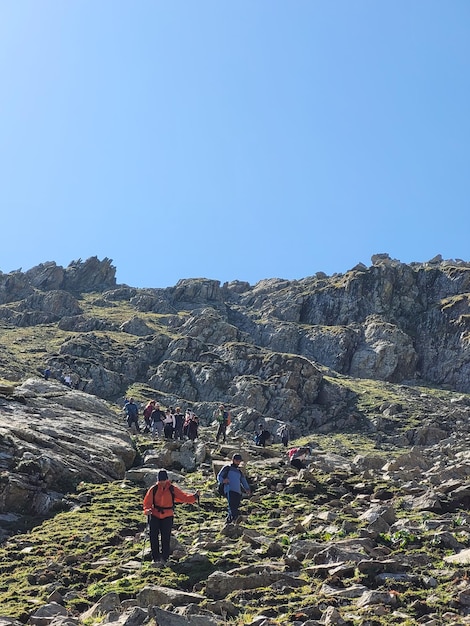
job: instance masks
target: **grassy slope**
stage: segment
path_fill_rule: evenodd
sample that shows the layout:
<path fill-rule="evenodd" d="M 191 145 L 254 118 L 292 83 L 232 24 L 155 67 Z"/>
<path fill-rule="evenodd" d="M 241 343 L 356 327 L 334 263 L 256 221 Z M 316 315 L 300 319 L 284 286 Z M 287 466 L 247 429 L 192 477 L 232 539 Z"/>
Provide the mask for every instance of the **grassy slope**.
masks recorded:
<path fill-rule="evenodd" d="M 81 612 L 108 591 L 119 591 L 121 598 L 132 597 L 145 585 L 155 583 L 155 573 L 142 558 L 145 521 L 141 512 L 142 490 L 128 483 L 116 483 L 108 485 L 83 485 L 69 498 L 81 505 L 43 522 L 28 533 L 14 536 L 0 548 L 0 614 L 26 620 L 34 606 L 44 604 L 52 591 L 56 590 L 65 595 L 67 608 Z M 334 523 L 340 530 L 325 530 L 328 526 L 317 526 L 311 530 L 298 528 L 298 521 L 314 510 L 328 510 L 330 502 L 339 500 L 345 493 L 355 495 L 358 489 L 352 477 L 319 475 L 314 493 L 301 484 L 280 492 L 269 490 L 243 505 L 249 515 L 245 525 L 277 541 L 286 548 L 293 539 L 310 538 L 325 541 L 333 537 L 342 538 L 359 535 L 361 525 L 351 510 Z M 226 570 L 238 566 L 243 559 L 252 559 L 242 539 L 233 540 L 219 550 L 213 541 L 220 540 L 226 502 L 213 496 L 210 481 L 198 471 L 187 478 L 186 489 L 199 488 L 204 494 L 201 508 L 180 505 L 177 509 L 175 535 L 188 553 L 206 554 L 208 561 L 185 566 L 185 559 L 161 571 L 160 583 L 190 590 L 215 569 Z M 0 324 L 2 339 L 0 350 L 1 375 L 7 380 L 17 380 L 41 370 L 46 357 L 57 352 L 64 340 L 74 334 L 58 330 L 54 324 L 28 328 L 13 328 Z M 434 404 L 448 404 L 452 394 L 430 389 L 415 389 L 411 395 L 406 388 L 373 381 L 357 380 L 335 375 L 330 381 L 343 385 L 356 394 L 353 409 L 369 417 L 379 414 L 383 403 L 405 403 L 408 414 L 390 417 L 399 431 L 419 424 L 423 413 L 417 400 L 415 406 L 413 397 L 427 395 Z M 246 623 L 263 609 L 277 613 L 287 604 L 299 611 L 321 600 L 320 587 L 324 581 L 305 574 L 306 586 L 296 590 L 265 589 L 233 594 L 232 600 L 241 610 L 235 623 Z M 434 533 L 425 530 L 424 521 L 434 516 L 430 512 L 414 514 L 417 527 L 422 528 L 418 537 L 406 532 L 393 536 L 383 536 L 382 541 L 392 557 L 415 552 L 427 556 L 426 573 L 442 568 L 442 557 L 448 552 L 434 541 Z M 380 451 L 366 430 L 362 433 L 346 433 L 303 437 L 298 443 L 315 442 L 323 449 L 349 456 L 359 453 L 390 454 L 386 447 Z M 117 307 L 94 307 L 95 294 L 88 294 L 80 301 L 85 313 L 120 324 L 137 313 L 126 303 Z M 446 574 L 439 577 L 439 584 L 432 592 L 433 607 L 440 614 L 448 610 L 453 573 L 458 577 L 458 569 L 446 566 Z M 408 585 L 393 584 L 393 590 L 400 594 L 400 601 L 410 614 L 418 615 L 418 609 L 408 608 L 425 600 L 431 592 Z M 253 469 L 249 472 L 256 483 L 273 480 L 281 470 Z M 159 315 L 139 313 L 149 326 L 166 333 L 166 327 L 159 324 Z M 388 615 L 374 618 L 377 624 L 405 624 L 404 619 Z M 138 384 L 132 391 L 141 401 L 149 398 L 146 387 Z M 137 338 L 120 332 L 118 340 L 131 347 Z M 455 536 L 460 536 L 461 516 L 455 515 Z M 361 576 L 356 572 L 344 585 L 361 582 Z M 410 517 L 410 512 L 397 507 L 399 516 Z M 279 622 L 292 620 L 291 608 Z M 273 518 L 284 523 L 280 528 L 272 525 Z M 304 562 L 304 570 L 313 563 Z M 263 559 L 262 550 L 255 558 Z"/>
<path fill-rule="evenodd" d="M 145 586 L 156 582 L 155 572 L 147 559 L 143 560 L 145 520 L 141 512 L 142 490 L 127 482 L 104 485 L 83 484 L 70 499 L 81 505 L 44 522 L 27 534 L 12 537 L 0 550 L 0 613 L 26 621 L 35 606 L 43 605 L 55 589 L 67 598 L 66 607 L 80 613 L 107 592 L 117 591 L 122 599 L 132 598 Z M 309 484 L 295 481 L 290 488 L 279 492 L 261 488 L 252 500 L 244 502 L 244 511 L 248 516 L 244 526 L 255 530 L 280 545 L 285 553 L 291 541 L 307 538 L 322 541 L 358 536 L 362 525 L 354 515 L 354 503 L 331 524 L 303 528 L 299 523 L 311 512 L 329 511 L 329 502 L 337 501 L 347 493 L 356 495 L 357 479 L 336 473 L 317 475 L 315 490 Z M 220 541 L 226 502 L 213 494 L 211 480 L 197 472 L 188 476 L 184 485 L 187 490 L 199 488 L 203 494 L 200 507 L 184 505 L 177 506 L 175 535 L 187 554 L 180 562 L 171 564 L 159 572 L 158 584 L 188 590 L 199 584 L 203 587 L 205 578 L 215 569 L 226 570 L 268 558 L 262 548 L 254 553 L 242 538 Z M 261 611 L 275 614 L 279 624 L 291 622 L 293 614 L 321 601 L 320 588 L 324 581 L 307 573 L 314 561 L 304 561 L 303 566 L 304 587 L 279 589 L 268 588 L 233 593 L 231 599 L 241 611 L 233 623 L 245 624 Z M 414 514 L 414 521 L 422 530 L 418 533 L 403 532 L 390 536 L 384 535 L 380 541 L 392 558 L 415 552 L 426 557 L 425 574 L 442 568 L 442 558 L 448 551 L 434 543 L 434 533 L 425 530 L 423 522 L 434 517 L 430 512 Z M 309 437 L 317 446 L 347 455 L 355 454 L 359 446 L 363 449 L 374 447 L 365 437 L 329 436 Z M 430 591 L 412 585 L 392 582 L 387 586 L 399 595 L 401 604 L 411 614 L 409 607 L 426 599 Z M 433 592 L 433 610 L 441 614 L 448 609 L 452 576 L 446 574 Z M 256 485 L 293 473 L 287 468 L 261 468 L 247 466 L 250 477 Z M 376 624 L 406 624 L 390 615 L 376 619 Z M 367 583 L 357 571 L 345 584 Z M 206 555 L 206 560 L 186 562 L 191 554 Z M 455 515 L 455 536 L 459 533 L 460 517 Z M 266 559 L 283 565 L 283 556 Z M 398 510 L 399 516 L 410 516 L 409 511 Z M 350 611 L 359 614 L 352 600 Z M 148 442 L 139 437 L 141 445 L 147 446 Z M 374 484 L 373 489 L 387 485 Z M 277 518 L 281 524 L 272 524 Z"/>

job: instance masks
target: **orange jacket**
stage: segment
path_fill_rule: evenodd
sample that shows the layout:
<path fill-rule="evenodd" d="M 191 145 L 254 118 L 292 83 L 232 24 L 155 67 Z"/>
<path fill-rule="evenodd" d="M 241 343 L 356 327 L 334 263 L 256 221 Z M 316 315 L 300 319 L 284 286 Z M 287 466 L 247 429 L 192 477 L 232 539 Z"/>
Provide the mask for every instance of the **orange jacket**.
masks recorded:
<path fill-rule="evenodd" d="M 174 503 L 195 503 L 197 499 L 196 495 L 187 493 L 183 491 L 178 487 L 170 482 L 170 480 L 157 481 L 158 488 L 155 494 L 155 502 L 153 501 L 154 497 L 154 491 L 155 485 L 148 490 L 143 501 L 143 508 L 144 514 L 149 514 L 146 512 L 151 511 L 151 515 L 161 519 L 174 515 L 173 506 L 173 499 L 170 488 L 170 484 L 173 488 L 174 498 Z"/>

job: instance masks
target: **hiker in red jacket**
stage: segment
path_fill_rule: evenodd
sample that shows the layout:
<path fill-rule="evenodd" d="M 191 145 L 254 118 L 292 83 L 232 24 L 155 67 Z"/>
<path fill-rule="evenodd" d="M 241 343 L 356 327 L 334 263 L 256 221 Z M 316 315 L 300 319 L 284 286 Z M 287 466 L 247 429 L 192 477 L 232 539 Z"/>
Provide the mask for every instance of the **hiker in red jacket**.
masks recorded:
<path fill-rule="evenodd" d="M 288 452 L 288 456 L 290 463 L 290 465 L 296 469 L 300 470 L 305 468 L 306 466 L 305 462 L 310 453 L 310 447 L 297 447 L 289 450 Z"/>
<path fill-rule="evenodd" d="M 189 494 L 183 491 L 177 486 L 172 484 L 168 478 L 167 470 L 160 470 L 158 474 L 158 482 L 147 491 L 143 501 L 143 509 L 149 520 L 150 540 L 152 558 L 155 566 L 160 565 L 167 561 L 170 555 L 170 547 L 171 531 L 173 526 L 174 508 L 175 503 L 195 503 L 199 497 L 199 491 L 194 494 Z"/>
<path fill-rule="evenodd" d="M 147 404 L 143 411 L 143 415 L 145 424 L 144 434 L 150 432 L 151 426 L 151 415 L 154 409 L 156 404 L 156 400 L 150 400 Z"/>

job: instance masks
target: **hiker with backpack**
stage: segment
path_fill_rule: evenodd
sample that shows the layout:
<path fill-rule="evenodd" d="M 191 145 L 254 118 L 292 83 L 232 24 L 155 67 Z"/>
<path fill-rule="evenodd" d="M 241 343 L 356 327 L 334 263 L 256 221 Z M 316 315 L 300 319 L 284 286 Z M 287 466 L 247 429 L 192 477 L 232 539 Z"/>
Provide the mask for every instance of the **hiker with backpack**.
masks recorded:
<path fill-rule="evenodd" d="M 148 517 L 151 552 L 154 566 L 163 565 L 168 559 L 170 555 L 170 543 L 174 517 L 174 508 L 176 503 L 186 503 L 193 504 L 199 500 L 199 492 L 197 491 L 193 494 L 186 493 L 176 485 L 172 484 L 168 477 L 167 471 L 163 469 L 158 472 L 158 482 L 148 490 L 143 501 L 143 506 L 144 514 Z"/>
<path fill-rule="evenodd" d="M 222 403 L 214 413 L 214 417 L 218 424 L 218 429 L 216 435 L 215 441 L 218 442 L 221 437 L 224 444 L 226 441 L 226 432 L 227 428 L 231 421 L 230 414 Z"/>
<path fill-rule="evenodd" d="M 187 409 L 186 409 L 183 426 L 183 435 L 184 437 L 188 437 L 188 430 L 189 426 L 192 416 L 192 412 L 189 408 Z"/>
<path fill-rule="evenodd" d="M 219 487 L 219 493 L 223 492 L 227 499 L 228 505 L 228 509 L 226 521 L 228 523 L 235 522 L 239 516 L 239 509 L 242 497 L 242 489 L 249 497 L 251 493 L 250 487 L 246 478 L 239 467 L 242 460 L 241 454 L 235 453 L 232 457 L 232 464 L 224 466 L 219 472 L 217 476 L 217 480 Z"/>
<path fill-rule="evenodd" d="M 175 416 L 173 411 L 173 407 L 167 408 L 167 410 L 163 419 L 164 433 L 165 439 L 172 439 L 174 431 L 175 423 Z"/>
<path fill-rule="evenodd" d="M 140 429 L 138 421 L 138 407 L 133 398 L 131 397 L 128 402 L 125 403 L 124 409 L 126 413 L 128 427 L 134 432 L 140 433 Z"/>
<path fill-rule="evenodd" d="M 265 447 L 268 440 L 271 436 L 271 434 L 268 430 L 264 429 L 262 424 L 259 424 L 258 429 L 255 433 L 254 439 L 255 445 Z"/>
<path fill-rule="evenodd" d="M 198 438 L 198 434 L 199 422 L 198 417 L 192 412 L 191 412 L 189 421 L 187 427 L 187 435 L 189 439 L 189 440 L 194 441 Z"/>

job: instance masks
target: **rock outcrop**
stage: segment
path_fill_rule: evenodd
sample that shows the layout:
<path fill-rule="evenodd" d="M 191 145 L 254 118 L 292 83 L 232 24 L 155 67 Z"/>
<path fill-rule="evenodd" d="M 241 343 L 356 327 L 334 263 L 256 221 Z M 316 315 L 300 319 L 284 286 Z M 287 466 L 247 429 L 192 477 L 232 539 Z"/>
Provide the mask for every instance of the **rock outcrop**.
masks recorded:
<path fill-rule="evenodd" d="M 29 379 L 13 389 L 10 395 L 0 395 L 0 513 L 2 533 L 21 526 L 20 521 L 24 516 L 35 517 L 47 516 L 64 506 L 64 498 L 80 481 L 101 482 L 121 479 L 133 464 L 136 456 L 136 451 L 123 419 L 106 402 L 95 397 L 69 388 L 59 383 L 35 379 Z"/>

